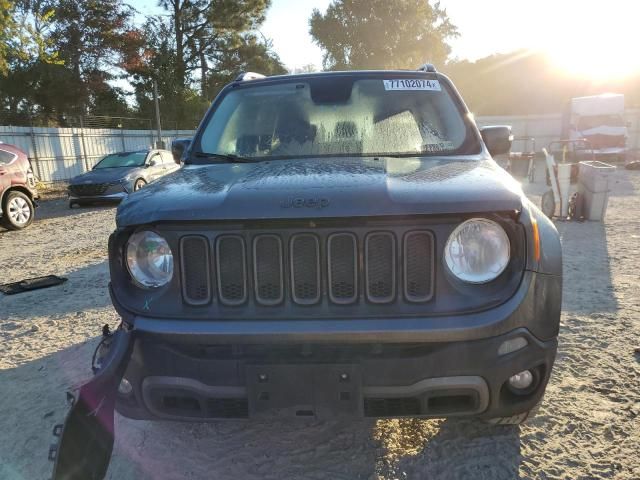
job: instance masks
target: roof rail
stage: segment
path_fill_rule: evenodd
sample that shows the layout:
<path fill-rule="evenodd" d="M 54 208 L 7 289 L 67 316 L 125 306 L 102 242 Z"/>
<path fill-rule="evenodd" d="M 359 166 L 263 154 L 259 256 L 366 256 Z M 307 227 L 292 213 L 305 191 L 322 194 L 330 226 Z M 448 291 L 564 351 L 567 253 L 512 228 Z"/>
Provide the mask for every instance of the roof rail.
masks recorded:
<path fill-rule="evenodd" d="M 416 70 L 421 71 L 433 73 L 436 73 L 437 71 L 434 65 L 430 63 L 425 63 Z"/>
<path fill-rule="evenodd" d="M 260 79 L 266 78 L 266 76 L 258 73 L 252 72 L 242 72 L 236 77 L 235 81 L 246 81 Z"/>

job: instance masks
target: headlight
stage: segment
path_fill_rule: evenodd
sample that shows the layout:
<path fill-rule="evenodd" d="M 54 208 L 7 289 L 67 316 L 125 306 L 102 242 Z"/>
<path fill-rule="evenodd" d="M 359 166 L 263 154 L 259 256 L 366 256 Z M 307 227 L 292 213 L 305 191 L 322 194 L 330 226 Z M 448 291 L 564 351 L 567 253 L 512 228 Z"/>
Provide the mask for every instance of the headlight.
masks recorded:
<path fill-rule="evenodd" d="M 130 273 L 134 280 L 143 287 L 150 288 L 160 287 L 167 284 L 171 279 L 173 275 L 173 256 L 170 248 L 166 240 L 159 235 L 151 231 L 140 231 L 133 234 L 129 239 L 126 248 L 127 266 Z"/>
<path fill-rule="evenodd" d="M 445 262 L 449 270 L 454 276 L 463 281 L 476 284 L 490 282 L 499 276 L 505 269 L 510 259 L 510 242 L 503 228 L 495 222 L 487 219 L 475 218 L 464 222 L 455 229 L 450 236 L 445 246 L 444 256 Z"/>

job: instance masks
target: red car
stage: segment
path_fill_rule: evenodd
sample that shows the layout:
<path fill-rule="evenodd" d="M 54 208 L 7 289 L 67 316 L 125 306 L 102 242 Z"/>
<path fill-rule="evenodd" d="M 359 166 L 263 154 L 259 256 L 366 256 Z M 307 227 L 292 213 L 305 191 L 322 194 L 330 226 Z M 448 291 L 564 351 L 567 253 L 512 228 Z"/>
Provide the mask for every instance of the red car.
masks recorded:
<path fill-rule="evenodd" d="M 10 230 L 17 230 L 25 228 L 33 221 L 38 193 L 36 187 L 36 183 L 30 163 L 26 153 L 14 146 L 0 142 L 0 203 L 1 207 L 0 222 L 4 227 Z"/>

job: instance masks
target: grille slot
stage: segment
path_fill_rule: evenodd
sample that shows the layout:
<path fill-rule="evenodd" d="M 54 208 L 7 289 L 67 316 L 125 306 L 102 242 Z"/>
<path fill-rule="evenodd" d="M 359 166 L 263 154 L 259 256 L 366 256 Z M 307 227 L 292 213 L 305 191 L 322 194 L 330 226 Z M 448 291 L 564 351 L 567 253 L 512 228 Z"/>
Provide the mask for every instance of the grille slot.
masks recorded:
<path fill-rule="evenodd" d="M 211 299 L 211 295 L 209 249 L 208 241 L 204 236 L 183 236 L 180 241 L 180 250 L 182 270 L 182 286 L 183 298 L 188 304 L 195 305 L 203 305 L 209 303 Z"/>
<path fill-rule="evenodd" d="M 78 196 L 95 196 L 100 195 L 106 192 L 110 184 L 106 183 L 102 183 L 100 184 L 84 184 L 70 185 L 69 190 L 74 194 Z"/>
<path fill-rule="evenodd" d="M 279 237 L 275 235 L 260 235 L 255 238 L 253 252 L 255 292 L 257 302 L 266 305 L 276 305 L 283 301 L 283 266 L 282 243 Z"/>
<path fill-rule="evenodd" d="M 231 306 L 239 305 L 245 302 L 247 296 L 246 273 L 246 258 L 244 241 L 241 236 L 231 235 L 224 235 L 217 238 L 216 246 L 218 292 L 221 303 Z"/>
<path fill-rule="evenodd" d="M 353 303 L 357 297 L 357 244 L 355 235 L 348 233 L 340 233 L 330 235 L 328 241 L 328 269 L 329 295 L 332 302 L 340 304 L 344 304 Z"/>
<path fill-rule="evenodd" d="M 291 271 L 291 291 L 293 300 L 298 304 L 307 305 L 314 304 L 318 302 L 320 298 L 320 266 L 319 243 L 316 236 L 309 234 L 299 234 L 292 237 L 290 245 Z"/>
<path fill-rule="evenodd" d="M 434 242 L 432 233 L 428 231 L 414 231 L 406 234 L 404 238 L 404 280 L 405 296 L 408 301 L 413 302 L 425 302 L 431 299 L 433 295 L 434 271 L 435 267 L 433 263 L 434 253 Z"/>
<path fill-rule="evenodd" d="M 396 260 L 395 237 L 389 232 L 377 232 L 369 234 L 366 238 L 365 246 L 366 286 L 367 299 L 374 303 L 387 303 L 393 301 L 395 297 L 396 273 Z"/>

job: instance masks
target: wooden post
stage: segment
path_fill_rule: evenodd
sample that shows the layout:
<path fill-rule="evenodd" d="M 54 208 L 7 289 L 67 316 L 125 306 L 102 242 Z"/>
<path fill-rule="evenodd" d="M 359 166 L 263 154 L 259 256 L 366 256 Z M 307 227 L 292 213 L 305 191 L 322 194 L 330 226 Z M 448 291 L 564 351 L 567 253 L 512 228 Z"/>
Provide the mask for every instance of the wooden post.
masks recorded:
<path fill-rule="evenodd" d="M 33 152 L 33 157 L 35 164 L 36 175 L 38 180 L 42 182 L 42 174 L 40 166 L 37 148 L 37 143 L 35 137 L 35 132 L 32 120 L 30 116 L 30 135 Z"/>
<path fill-rule="evenodd" d="M 89 171 L 91 169 L 89 165 L 87 156 L 86 151 L 86 147 L 84 133 L 84 127 L 83 116 L 81 115 L 80 114 L 79 119 L 81 129 L 80 130 L 81 142 L 82 156 L 84 160 L 85 170 L 85 171 Z"/>
<path fill-rule="evenodd" d="M 126 150 L 125 136 L 124 133 L 123 124 L 120 129 L 121 142 L 122 146 L 122 152 L 125 152 Z"/>
<path fill-rule="evenodd" d="M 155 148 L 164 148 L 164 145 L 162 141 L 161 121 L 159 105 L 158 92 L 157 87 L 157 83 L 154 79 L 153 84 L 153 90 L 155 107 L 156 121 L 157 134 L 158 140 L 156 144 Z"/>

